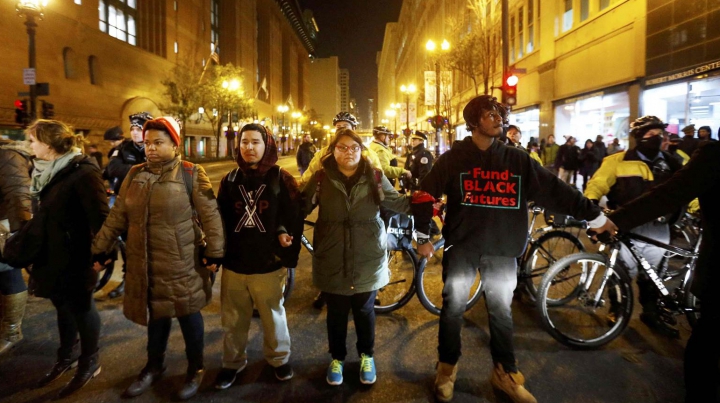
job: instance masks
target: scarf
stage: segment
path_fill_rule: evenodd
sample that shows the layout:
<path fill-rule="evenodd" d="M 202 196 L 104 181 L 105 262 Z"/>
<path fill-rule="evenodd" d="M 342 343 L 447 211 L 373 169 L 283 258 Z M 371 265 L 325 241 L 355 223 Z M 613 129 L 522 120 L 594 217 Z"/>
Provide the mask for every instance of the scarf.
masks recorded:
<path fill-rule="evenodd" d="M 32 173 L 32 183 L 30 189 L 31 195 L 35 198 L 37 198 L 42 190 L 52 179 L 55 175 L 63 169 L 77 156 L 82 154 L 81 149 L 73 147 L 70 151 L 63 155 L 52 161 L 48 161 L 36 159 L 34 161 L 34 169 Z"/>

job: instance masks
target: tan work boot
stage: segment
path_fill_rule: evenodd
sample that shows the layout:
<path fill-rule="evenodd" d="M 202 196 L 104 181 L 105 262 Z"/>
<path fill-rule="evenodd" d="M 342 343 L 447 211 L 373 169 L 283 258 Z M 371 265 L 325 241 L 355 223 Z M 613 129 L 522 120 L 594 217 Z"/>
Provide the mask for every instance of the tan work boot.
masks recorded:
<path fill-rule="evenodd" d="M 27 291 L 14 294 L 0 296 L 2 302 L 0 320 L 0 356 L 7 352 L 18 343 L 22 340 L 23 336 L 21 330 L 21 325 L 25 310 L 28 295 Z"/>
<path fill-rule="evenodd" d="M 436 398 L 442 402 L 447 402 L 451 401 L 453 397 L 454 385 L 457 373 L 458 365 L 453 365 L 446 363 L 438 362 L 436 367 L 437 369 L 437 373 L 435 385 Z"/>
<path fill-rule="evenodd" d="M 501 364 L 497 363 L 493 371 L 490 381 L 493 387 L 502 391 L 515 403 L 537 403 L 537 401 L 533 395 L 523 387 L 525 381 L 524 376 L 519 371 L 516 373 L 506 372 Z"/>

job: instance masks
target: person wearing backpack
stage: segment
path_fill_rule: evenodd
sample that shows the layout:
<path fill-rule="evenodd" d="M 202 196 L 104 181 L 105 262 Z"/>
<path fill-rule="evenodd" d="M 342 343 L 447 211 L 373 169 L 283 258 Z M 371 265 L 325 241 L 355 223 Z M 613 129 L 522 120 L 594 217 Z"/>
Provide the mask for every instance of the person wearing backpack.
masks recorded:
<path fill-rule="evenodd" d="M 178 393 L 179 399 L 188 399 L 196 394 L 205 373 L 203 361 L 204 337 L 204 325 L 201 311 L 210 301 L 212 293 L 211 275 L 220 263 L 224 254 L 224 230 L 211 184 L 203 168 L 181 160 L 178 150 L 180 144 L 179 125 L 172 117 L 161 117 L 147 122 L 143 128 L 143 134 L 147 163 L 134 166 L 129 172 L 122 186 L 114 207 L 94 241 L 92 249 L 96 271 L 101 268 L 119 235 L 127 230 L 127 255 L 128 259 L 123 310 L 125 316 L 135 323 L 148 327 L 147 363 L 137 378 L 124 392 L 127 397 L 140 396 L 165 370 L 164 360 L 173 317 L 177 318 L 185 341 L 188 369 L 184 384 Z"/>
<path fill-rule="evenodd" d="M 258 124 L 248 124 L 241 128 L 237 166 L 221 180 L 218 197 L 218 202 L 226 235 L 227 251 L 224 258 L 221 288 L 221 316 L 224 333 L 222 370 L 218 373 L 215 383 L 216 389 L 226 389 L 233 385 L 238 373 L 246 367 L 248 336 L 254 306 L 259 313 L 263 331 L 263 350 L 267 363 L 273 367 L 276 378 L 282 381 L 292 379 L 293 373 L 290 363 L 291 343 L 284 306 L 283 291 L 287 274 L 285 267 L 295 267 L 300 250 L 300 237 L 302 233 L 302 217 L 300 213 L 300 193 L 296 182 L 291 174 L 277 165 L 278 156 L 276 145 L 268 129 Z"/>
<path fill-rule="evenodd" d="M 380 206 L 399 212 L 406 213 L 410 212 L 408 197 L 397 192 L 379 169 L 372 166 L 363 152 L 365 148 L 361 138 L 351 129 L 343 129 L 338 131 L 321 160 L 322 169 L 315 171 L 312 177 L 304 186 L 305 212 L 309 214 L 315 207 L 319 207 L 313 238 L 313 284 L 324 293 L 327 306 L 327 324 L 329 348 L 332 359 L 327 370 L 326 381 L 331 385 L 342 385 L 346 353 L 348 314 L 352 310 L 357 336 L 357 349 L 360 356 L 360 381 L 364 384 L 373 384 L 376 380 L 376 369 L 373 357 L 375 328 L 374 302 L 378 289 L 389 283 L 385 226 L 380 216 Z"/>

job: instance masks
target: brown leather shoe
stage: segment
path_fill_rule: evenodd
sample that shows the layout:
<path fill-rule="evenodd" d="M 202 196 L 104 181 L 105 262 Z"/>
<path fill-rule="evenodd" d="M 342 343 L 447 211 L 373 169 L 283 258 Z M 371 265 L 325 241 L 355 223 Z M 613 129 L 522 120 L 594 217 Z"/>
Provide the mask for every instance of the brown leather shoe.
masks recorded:
<path fill-rule="evenodd" d="M 493 371 L 490 381 L 493 387 L 503 392 L 515 403 L 537 403 L 537 401 L 533 395 L 523 387 L 525 381 L 524 376 L 519 371 L 515 373 L 505 371 L 501 363 L 497 363 Z"/>
<path fill-rule="evenodd" d="M 454 389 L 454 384 L 456 380 L 458 365 L 454 365 L 442 362 L 438 362 L 436 367 L 437 369 L 437 373 L 435 383 L 436 398 L 442 402 L 447 402 L 452 401 Z"/>

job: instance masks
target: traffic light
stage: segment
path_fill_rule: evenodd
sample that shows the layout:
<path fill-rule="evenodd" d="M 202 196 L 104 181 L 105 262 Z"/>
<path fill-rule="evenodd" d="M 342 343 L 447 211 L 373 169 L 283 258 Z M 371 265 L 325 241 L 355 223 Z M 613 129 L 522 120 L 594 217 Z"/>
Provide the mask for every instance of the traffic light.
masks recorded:
<path fill-rule="evenodd" d="M 44 119 L 52 119 L 54 116 L 54 105 L 51 103 L 44 101 L 42 101 L 42 115 Z"/>
<path fill-rule="evenodd" d="M 517 103 L 517 85 L 519 80 L 517 76 L 512 73 L 508 73 L 505 77 L 503 82 L 502 93 L 502 103 L 506 105 L 512 106 Z"/>
<path fill-rule="evenodd" d="M 27 100 L 15 100 L 14 104 L 15 106 L 15 123 L 23 125 L 27 124 L 29 117 L 28 113 Z"/>

